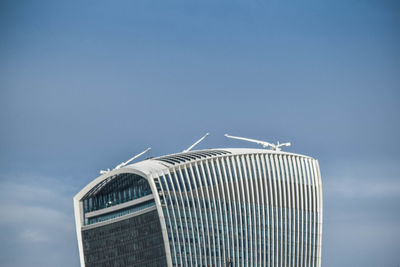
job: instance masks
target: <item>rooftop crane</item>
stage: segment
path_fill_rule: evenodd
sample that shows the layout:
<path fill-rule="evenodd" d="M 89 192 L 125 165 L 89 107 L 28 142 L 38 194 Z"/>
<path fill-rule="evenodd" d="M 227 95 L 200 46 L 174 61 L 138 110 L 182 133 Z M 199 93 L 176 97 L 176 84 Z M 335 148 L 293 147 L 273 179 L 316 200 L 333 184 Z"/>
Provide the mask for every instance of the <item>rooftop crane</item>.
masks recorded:
<path fill-rule="evenodd" d="M 124 162 L 123 162 L 115 167 L 113 170 L 122 168 L 123 167 L 130 163 L 132 161 L 151 150 L 150 146 L 149 148 L 148 148 L 142 152 L 134 156 L 128 160 Z M 110 170 L 109 168 L 106 170 L 100 170 L 100 174 L 105 174 L 111 171 Z"/>
<path fill-rule="evenodd" d="M 182 151 L 183 153 L 188 152 L 192 149 L 198 144 L 206 138 L 209 134 L 210 133 L 206 133 L 206 134 L 193 144 L 188 148 Z"/>
<path fill-rule="evenodd" d="M 277 151 L 281 151 L 281 147 L 284 146 L 291 146 L 291 143 L 289 142 L 283 143 L 279 143 L 279 141 L 275 144 L 264 141 L 257 140 L 248 138 L 232 136 L 227 134 L 224 135 L 224 136 L 229 138 L 241 140 L 256 143 L 261 145 L 265 148 L 270 147 L 272 150 Z"/>

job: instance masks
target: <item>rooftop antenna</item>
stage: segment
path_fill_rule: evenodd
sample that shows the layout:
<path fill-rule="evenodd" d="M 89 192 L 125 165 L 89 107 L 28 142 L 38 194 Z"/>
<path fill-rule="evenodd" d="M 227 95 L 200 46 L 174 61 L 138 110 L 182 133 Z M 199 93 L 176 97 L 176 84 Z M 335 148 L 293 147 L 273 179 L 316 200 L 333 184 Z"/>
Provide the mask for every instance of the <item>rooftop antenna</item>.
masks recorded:
<path fill-rule="evenodd" d="M 272 150 L 277 151 L 281 151 L 281 148 L 279 147 L 286 146 L 290 146 L 291 144 L 290 142 L 284 143 L 279 143 L 279 141 L 275 144 L 264 141 L 257 140 L 248 138 L 232 136 L 227 134 L 224 135 L 224 136 L 229 138 L 241 140 L 256 143 L 261 145 L 265 148 L 270 147 Z"/>
<path fill-rule="evenodd" d="M 142 152 L 134 156 L 128 160 L 124 162 L 123 162 L 115 167 L 113 170 L 122 168 L 123 167 L 130 163 L 132 161 L 151 150 L 150 146 L 149 148 L 148 148 Z M 105 174 L 111 171 L 110 170 L 109 168 L 106 170 L 100 170 L 100 174 Z"/>
<path fill-rule="evenodd" d="M 188 152 L 192 149 L 198 144 L 206 138 L 209 134 L 210 133 L 206 133 L 206 134 L 193 144 L 188 148 L 182 151 L 183 152 Z"/>

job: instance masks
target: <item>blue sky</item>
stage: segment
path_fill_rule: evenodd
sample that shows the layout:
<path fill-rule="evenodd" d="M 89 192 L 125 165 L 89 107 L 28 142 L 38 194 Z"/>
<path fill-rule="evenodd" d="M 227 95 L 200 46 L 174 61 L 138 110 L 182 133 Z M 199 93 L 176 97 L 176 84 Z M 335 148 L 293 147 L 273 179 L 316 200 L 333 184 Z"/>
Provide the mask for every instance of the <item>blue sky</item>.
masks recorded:
<path fill-rule="evenodd" d="M 400 133 L 400 5 L 395 1 L 147 1 L 4 1 L 0 2 L 0 199 L 0 235 L 5 242 L 0 243 L 0 266 L 79 266 L 71 197 L 98 175 L 99 170 L 114 166 L 151 145 L 150 157 L 181 151 L 207 132 L 212 133 L 198 148 L 257 146 L 224 138 L 224 133 L 271 141 L 292 141 L 289 151 L 319 158 L 324 188 L 323 266 L 398 266 L 400 262 L 400 147 L 398 140 Z"/>

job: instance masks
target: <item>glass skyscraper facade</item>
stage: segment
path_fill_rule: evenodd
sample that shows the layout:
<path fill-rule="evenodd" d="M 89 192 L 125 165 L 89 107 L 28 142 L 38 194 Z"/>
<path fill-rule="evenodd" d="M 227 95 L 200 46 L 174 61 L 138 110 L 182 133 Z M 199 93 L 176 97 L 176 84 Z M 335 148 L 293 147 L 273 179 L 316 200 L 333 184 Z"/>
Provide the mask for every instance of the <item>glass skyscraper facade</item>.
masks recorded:
<path fill-rule="evenodd" d="M 74 202 L 81 266 L 264 266 L 321 266 L 322 202 L 322 188 L 318 161 L 310 157 L 291 153 L 261 149 L 231 149 L 202 150 L 176 154 L 145 160 L 105 174 L 97 178 L 75 196 Z"/>

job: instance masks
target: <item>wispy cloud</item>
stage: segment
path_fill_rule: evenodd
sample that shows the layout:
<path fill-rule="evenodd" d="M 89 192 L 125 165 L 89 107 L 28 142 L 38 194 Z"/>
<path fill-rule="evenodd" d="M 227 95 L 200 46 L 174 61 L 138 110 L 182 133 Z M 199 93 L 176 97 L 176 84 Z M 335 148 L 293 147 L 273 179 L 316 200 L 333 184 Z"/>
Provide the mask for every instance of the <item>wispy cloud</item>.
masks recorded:
<path fill-rule="evenodd" d="M 78 260 L 72 203 L 72 197 L 75 190 L 69 185 L 53 179 L 31 175 L 21 176 L 12 180 L 3 178 L 0 183 L 0 187 L 2 191 L 0 198 L 0 235 L 6 240 L 8 240 L 7 244 L 0 244 L 0 256 L 2 263 L 6 266 L 26 266 L 34 264 L 36 266 L 70 266 Z M 55 255 L 58 254 L 58 259 L 49 258 L 45 259 L 44 255 Z M 64 252 L 61 254 L 53 251 L 61 248 Z M 19 257 L 21 253 L 25 254 L 25 257 Z"/>
<path fill-rule="evenodd" d="M 328 197 L 364 198 L 385 198 L 400 197 L 400 166 L 395 162 L 375 162 L 371 163 L 367 162 L 342 162 L 325 171 L 323 177 L 323 188 Z"/>
<path fill-rule="evenodd" d="M 327 194 L 338 197 L 359 198 L 377 198 L 400 197 L 400 179 L 387 179 L 380 177 L 376 177 L 376 179 L 364 179 L 361 177 L 336 177 L 336 178 L 325 182 L 324 186 Z"/>
<path fill-rule="evenodd" d="M 25 226 L 28 222 L 28 227 L 35 225 L 39 227 L 47 227 L 56 228 L 60 230 L 69 230 L 74 227 L 70 223 L 73 214 L 68 214 L 69 210 L 57 210 L 45 207 L 38 206 L 26 204 L 10 204 L 5 206 L 0 207 L 0 213 L 6 215 L 0 218 L 0 224 L 6 223 L 7 224 L 19 224 L 23 222 Z"/>
<path fill-rule="evenodd" d="M 47 242 L 49 241 L 49 237 L 47 233 L 40 231 L 42 230 L 36 229 L 24 229 L 19 236 L 22 241 L 28 243 L 38 243 Z"/>
<path fill-rule="evenodd" d="M 399 243 L 400 234 L 398 230 L 400 223 L 400 166 L 394 161 L 377 160 L 373 162 L 364 162 L 350 161 L 334 163 L 326 169 L 322 169 L 322 174 L 324 194 L 323 257 L 323 266 L 349 266 L 348 259 L 352 259 L 352 266 L 392 266 L 400 260 L 398 252 L 400 248 Z"/>

